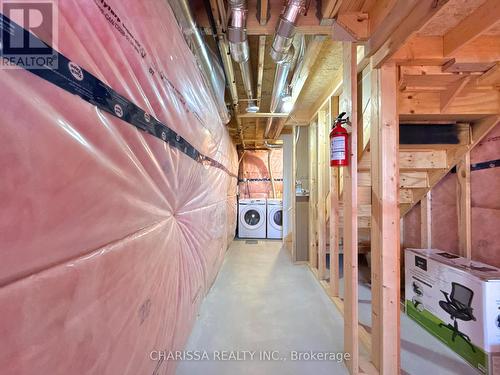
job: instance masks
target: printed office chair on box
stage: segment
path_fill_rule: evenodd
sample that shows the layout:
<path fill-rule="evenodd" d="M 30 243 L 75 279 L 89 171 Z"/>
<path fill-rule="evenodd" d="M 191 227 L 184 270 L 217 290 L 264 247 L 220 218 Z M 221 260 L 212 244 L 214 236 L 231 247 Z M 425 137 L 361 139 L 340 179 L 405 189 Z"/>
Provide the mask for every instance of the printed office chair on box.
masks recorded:
<path fill-rule="evenodd" d="M 439 306 L 448 313 L 453 321 L 453 325 L 440 323 L 439 326 L 452 330 L 452 341 L 455 341 L 456 336 L 460 336 L 470 345 L 473 352 L 476 352 L 469 336 L 464 333 L 459 331 L 457 320 L 468 321 L 477 321 L 473 314 L 473 309 L 471 305 L 474 293 L 472 290 L 462 285 L 452 281 L 452 290 L 450 294 L 447 292 L 441 290 L 446 300 L 439 301 Z"/>

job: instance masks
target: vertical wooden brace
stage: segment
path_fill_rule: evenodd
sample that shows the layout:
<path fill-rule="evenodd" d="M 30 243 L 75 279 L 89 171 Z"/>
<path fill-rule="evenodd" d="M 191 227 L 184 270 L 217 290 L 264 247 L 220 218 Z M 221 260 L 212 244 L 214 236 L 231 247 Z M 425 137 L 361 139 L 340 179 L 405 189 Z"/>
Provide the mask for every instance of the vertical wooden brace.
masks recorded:
<path fill-rule="evenodd" d="M 471 260 L 471 198 L 470 175 L 470 152 L 467 152 L 457 165 L 457 203 L 459 246 L 459 250 L 461 255 Z"/>
<path fill-rule="evenodd" d="M 344 348 L 346 352 L 351 354 L 351 360 L 346 363 L 350 374 L 359 374 L 359 368 L 358 310 L 358 231 L 357 208 L 357 126 L 358 122 L 357 113 L 357 82 L 356 45 L 351 42 L 343 42 L 343 87 L 346 100 L 346 110 L 352 125 L 352 132 L 349 136 L 350 142 L 349 151 L 350 155 L 348 167 L 344 167 L 344 189 L 343 193 L 344 213 L 344 281 L 345 289 L 344 304 L 345 308 L 344 321 Z"/>
<path fill-rule="evenodd" d="M 327 193 L 325 187 L 325 181 L 326 177 L 325 170 L 326 154 L 325 156 L 326 146 L 326 111 L 323 109 L 318 112 L 317 146 L 318 159 L 317 168 L 317 177 L 318 199 L 317 205 L 318 215 L 317 227 L 318 239 L 318 276 L 320 280 L 326 279 L 326 208 L 325 206 Z"/>
<path fill-rule="evenodd" d="M 431 226 L 432 220 L 432 208 L 431 191 L 430 191 L 422 198 L 420 207 L 421 209 L 421 248 L 432 248 L 432 224 Z"/>
<path fill-rule="evenodd" d="M 340 225 L 339 218 L 339 181 L 338 168 L 330 168 L 330 227 L 329 226 L 330 234 L 330 253 L 329 257 L 330 261 L 330 292 L 333 297 L 339 297 L 339 291 L 339 229 Z M 331 117 L 338 117 L 339 107 L 339 97 L 335 95 L 332 99 Z"/>
<path fill-rule="evenodd" d="M 389 63 L 382 66 L 378 75 L 378 120 L 373 125 L 371 142 L 372 152 L 372 233 L 376 235 L 372 240 L 372 290 L 377 297 L 376 303 L 373 307 L 372 322 L 374 332 L 372 348 L 376 348 L 372 354 L 372 361 L 383 375 L 395 375 L 400 373 L 400 239 L 399 190 L 399 118 L 397 108 L 397 68 L 395 64 Z"/>

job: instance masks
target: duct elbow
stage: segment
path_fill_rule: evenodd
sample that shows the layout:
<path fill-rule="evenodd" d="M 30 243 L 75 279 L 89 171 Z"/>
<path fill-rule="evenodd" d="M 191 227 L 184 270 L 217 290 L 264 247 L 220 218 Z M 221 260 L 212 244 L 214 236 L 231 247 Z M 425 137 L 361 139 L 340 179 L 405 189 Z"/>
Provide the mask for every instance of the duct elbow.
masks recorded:
<path fill-rule="evenodd" d="M 292 44 L 293 38 L 295 34 L 298 17 L 305 7 L 305 0 L 290 0 L 281 16 L 277 26 L 270 54 L 273 60 L 277 63 L 282 63 L 287 58 L 288 52 Z"/>

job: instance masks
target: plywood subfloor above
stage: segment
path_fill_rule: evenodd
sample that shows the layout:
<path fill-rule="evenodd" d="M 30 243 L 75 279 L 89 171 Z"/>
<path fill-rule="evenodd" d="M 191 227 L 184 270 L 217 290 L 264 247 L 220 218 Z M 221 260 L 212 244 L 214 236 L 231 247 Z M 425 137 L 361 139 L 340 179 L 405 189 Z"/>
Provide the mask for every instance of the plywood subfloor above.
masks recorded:
<path fill-rule="evenodd" d="M 333 90 L 333 87 L 340 82 L 342 74 L 342 44 L 329 39 L 324 42 L 324 43 L 310 74 L 295 105 L 293 116 L 298 119 L 302 119 L 315 112 L 319 101 L 325 96 L 327 92 Z"/>

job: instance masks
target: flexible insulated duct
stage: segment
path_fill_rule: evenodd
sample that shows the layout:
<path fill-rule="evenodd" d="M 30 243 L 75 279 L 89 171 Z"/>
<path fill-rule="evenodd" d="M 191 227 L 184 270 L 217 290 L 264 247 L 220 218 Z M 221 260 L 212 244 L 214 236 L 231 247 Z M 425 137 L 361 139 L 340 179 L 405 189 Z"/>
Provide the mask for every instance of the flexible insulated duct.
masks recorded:
<path fill-rule="evenodd" d="M 252 73 L 250 65 L 250 54 L 246 29 L 246 19 L 248 11 L 246 0 L 229 0 L 230 16 L 230 24 L 228 28 L 228 35 L 231 57 L 232 55 L 233 60 L 239 64 L 242 78 L 246 94 L 249 101 L 247 109 L 248 112 L 257 112 L 258 108 L 254 100 L 253 82 Z"/>
<path fill-rule="evenodd" d="M 196 24 L 187 0 L 168 0 L 169 4 L 186 39 L 196 57 L 204 76 L 208 83 L 213 99 L 217 106 L 220 117 L 223 123 L 226 124 L 230 121 L 230 116 L 224 99 L 225 83 L 224 73 L 219 63 L 214 55 L 207 46 Z"/>

